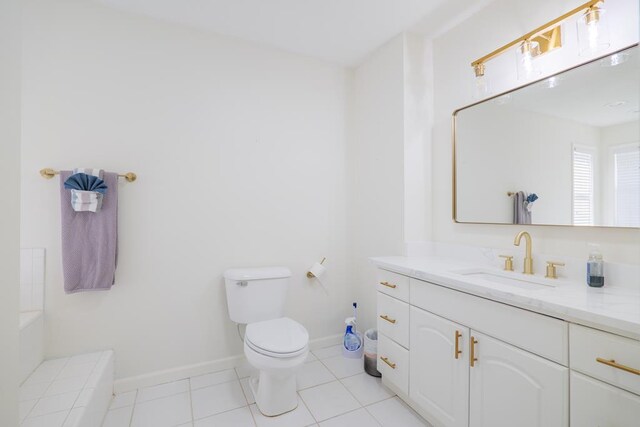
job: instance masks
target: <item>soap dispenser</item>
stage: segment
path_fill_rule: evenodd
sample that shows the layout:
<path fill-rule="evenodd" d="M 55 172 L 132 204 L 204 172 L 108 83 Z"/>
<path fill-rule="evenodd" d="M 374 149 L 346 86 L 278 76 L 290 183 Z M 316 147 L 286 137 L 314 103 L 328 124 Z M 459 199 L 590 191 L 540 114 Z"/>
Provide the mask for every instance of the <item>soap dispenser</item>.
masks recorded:
<path fill-rule="evenodd" d="M 600 251 L 599 245 L 595 244 L 589 244 L 589 259 L 587 263 L 587 284 L 591 287 L 600 287 L 604 286 L 604 264 L 603 257 Z"/>

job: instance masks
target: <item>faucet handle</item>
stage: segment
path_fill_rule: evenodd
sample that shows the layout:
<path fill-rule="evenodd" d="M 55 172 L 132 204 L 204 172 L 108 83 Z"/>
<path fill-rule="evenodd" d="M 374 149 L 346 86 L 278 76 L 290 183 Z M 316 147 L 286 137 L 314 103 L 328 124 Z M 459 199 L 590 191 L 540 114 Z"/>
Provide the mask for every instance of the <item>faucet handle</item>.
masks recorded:
<path fill-rule="evenodd" d="M 507 255 L 499 255 L 499 257 L 505 258 L 504 265 L 504 270 L 507 271 L 513 271 L 513 256 Z"/>
<path fill-rule="evenodd" d="M 557 279 L 556 265 L 557 266 L 565 266 L 565 263 L 558 262 L 554 261 L 547 261 L 546 273 L 545 278 Z"/>

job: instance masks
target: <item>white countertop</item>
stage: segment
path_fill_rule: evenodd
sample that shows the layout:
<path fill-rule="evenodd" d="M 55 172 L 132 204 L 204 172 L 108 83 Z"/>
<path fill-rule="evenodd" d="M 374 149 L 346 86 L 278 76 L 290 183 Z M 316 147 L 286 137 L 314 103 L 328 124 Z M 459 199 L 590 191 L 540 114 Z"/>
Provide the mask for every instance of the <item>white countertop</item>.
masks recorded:
<path fill-rule="evenodd" d="M 544 279 L 543 275 L 526 276 L 519 272 L 506 272 L 486 266 L 439 257 L 376 257 L 370 259 L 374 264 L 381 268 L 481 297 L 584 325 L 640 340 L 640 289 L 610 286 L 599 288 L 590 288 L 586 284 L 559 279 Z M 469 269 L 475 269 L 494 272 L 499 275 L 520 280 L 530 280 L 542 283 L 550 283 L 556 287 L 540 286 L 530 289 L 512 286 L 457 273 Z"/>

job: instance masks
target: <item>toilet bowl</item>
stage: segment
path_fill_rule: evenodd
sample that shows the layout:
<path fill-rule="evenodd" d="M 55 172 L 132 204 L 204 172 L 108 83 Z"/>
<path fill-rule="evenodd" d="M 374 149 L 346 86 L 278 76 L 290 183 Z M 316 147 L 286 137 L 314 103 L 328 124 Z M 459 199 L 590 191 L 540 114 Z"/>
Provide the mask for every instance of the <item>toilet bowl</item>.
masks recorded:
<path fill-rule="evenodd" d="M 250 386 L 254 394 L 257 406 L 261 413 L 268 416 L 275 416 L 295 409 L 297 405 L 296 378 L 296 370 L 306 359 L 308 352 L 308 333 L 302 325 L 291 319 L 284 316 L 286 298 L 291 272 L 287 267 L 263 267 L 259 268 L 238 268 L 225 270 L 224 274 L 229 316 L 233 322 L 247 325 L 244 340 L 244 353 L 249 363 L 259 371 L 259 375 L 250 378 Z"/>
<path fill-rule="evenodd" d="M 275 416 L 294 410 L 298 403 L 296 389 L 296 372 L 299 366 L 303 364 L 308 354 L 308 334 L 305 328 L 293 320 L 286 317 L 252 323 L 247 325 L 244 341 L 244 353 L 249 363 L 259 371 L 259 375 L 250 378 L 249 384 L 254 395 L 258 409 L 266 416 Z"/>

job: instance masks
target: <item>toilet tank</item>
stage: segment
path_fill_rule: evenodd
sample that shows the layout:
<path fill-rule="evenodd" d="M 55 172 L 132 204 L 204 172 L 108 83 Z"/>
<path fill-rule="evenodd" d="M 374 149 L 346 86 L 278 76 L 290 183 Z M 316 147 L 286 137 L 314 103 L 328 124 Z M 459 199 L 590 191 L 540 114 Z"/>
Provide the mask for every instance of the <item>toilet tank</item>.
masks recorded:
<path fill-rule="evenodd" d="M 249 268 L 227 269 L 224 274 L 229 316 L 233 322 L 244 324 L 283 317 L 289 279 L 292 271 L 284 267 L 265 267 L 263 268 Z"/>

